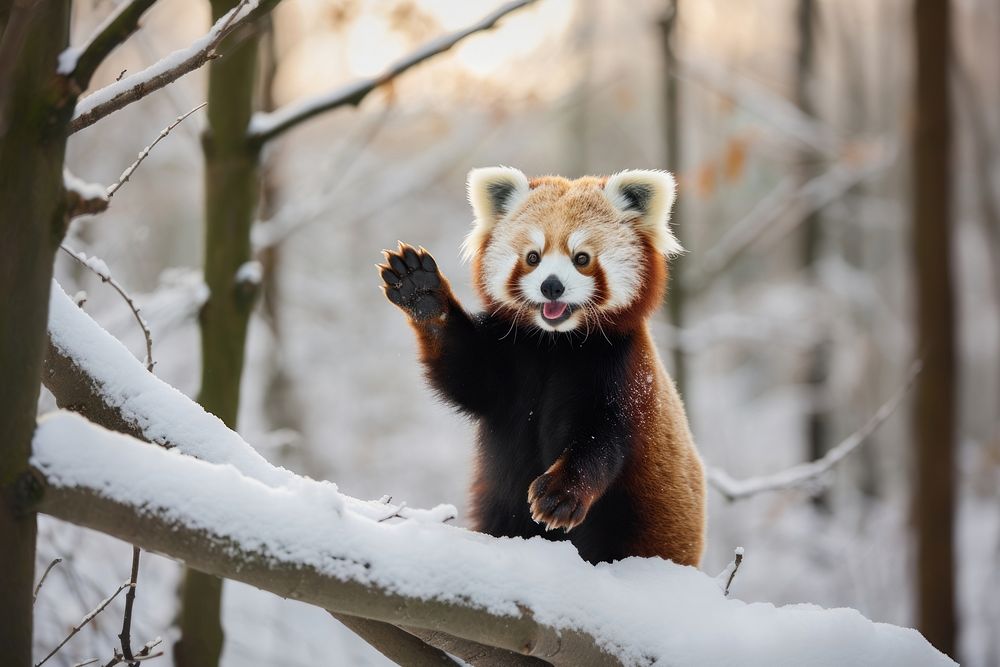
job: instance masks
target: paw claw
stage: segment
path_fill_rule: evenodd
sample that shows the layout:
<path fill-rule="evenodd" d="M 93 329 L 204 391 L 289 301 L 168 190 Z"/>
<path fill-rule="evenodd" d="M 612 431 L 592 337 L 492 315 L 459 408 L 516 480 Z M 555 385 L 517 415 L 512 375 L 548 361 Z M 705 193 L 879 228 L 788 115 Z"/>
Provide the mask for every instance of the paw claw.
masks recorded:
<path fill-rule="evenodd" d="M 568 533 L 582 523 L 593 501 L 583 496 L 569 484 L 565 474 L 548 472 L 535 479 L 529 488 L 528 497 L 531 517 L 535 522 L 545 526 L 547 530 L 562 529 Z"/>

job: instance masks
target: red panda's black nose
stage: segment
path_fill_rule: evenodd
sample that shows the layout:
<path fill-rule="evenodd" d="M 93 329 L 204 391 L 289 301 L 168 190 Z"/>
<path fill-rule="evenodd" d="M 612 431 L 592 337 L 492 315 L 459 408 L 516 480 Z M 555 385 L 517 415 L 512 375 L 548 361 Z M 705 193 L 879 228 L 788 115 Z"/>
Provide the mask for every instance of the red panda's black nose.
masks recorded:
<path fill-rule="evenodd" d="M 543 296 L 551 300 L 556 300 L 564 293 L 565 289 L 559 278 L 554 275 L 549 275 L 542 283 L 540 287 Z"/>

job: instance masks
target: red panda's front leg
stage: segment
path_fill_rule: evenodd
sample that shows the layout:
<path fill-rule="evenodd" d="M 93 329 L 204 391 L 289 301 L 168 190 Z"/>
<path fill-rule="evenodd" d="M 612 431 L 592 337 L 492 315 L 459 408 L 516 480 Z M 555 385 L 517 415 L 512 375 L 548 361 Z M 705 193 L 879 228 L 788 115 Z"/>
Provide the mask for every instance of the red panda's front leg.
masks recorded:
<path fill-rule="evenodd" d="M 592 435 L 579 437 L 574 440 L 545 472 L 534 480 L 528 489 L 528 501 L 532 519 L 549 530 L 562 529 L 568 532 L 580 525 L 585 519 L 592 506 L 600 499 L 623 470 L 628 450 L 628 438 L 623 424 L 609 414 L 602 428 L 592 431 Z"/>
<path fill-rule="evenodd" d="M 440 272 L 435 260 L 426 250 L 400 243 L 397 251 L 384 251 L 386 262 L 378 266 L 387 298 L 405 313 L 418 338 L 421 358 L 433 386 L 442 396 L 463 410 L 474 413 L 481 413 L 490 399 L 482 379 L 489 374 L 490 355 L 482 336 L 471 319 L 454 296 L 447 280 Z"/>

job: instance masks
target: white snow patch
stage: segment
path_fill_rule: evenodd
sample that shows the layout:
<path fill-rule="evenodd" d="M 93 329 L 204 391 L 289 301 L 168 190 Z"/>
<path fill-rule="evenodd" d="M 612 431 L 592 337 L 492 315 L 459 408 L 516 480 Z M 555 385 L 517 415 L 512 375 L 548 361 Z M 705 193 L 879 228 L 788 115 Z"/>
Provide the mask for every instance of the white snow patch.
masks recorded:
<path fill-rule="evenodd" d="M 35 435 L 32 462 L 55 487 L 82 487 L 117 501 L 159 512 L 180 524 L 209 531 L 280 562 L 306 564 L 339 579 L 370 583 L 397 593 L 422 599 L 463 600 L 499 615 L 515 615 L 526 606 L 540 622 L 561 629 L 576 629 L 590 634 L 629 665 L 664 663 L 708 667 L 738 664 L 744 667 L 783 665 L 836 666 L 846 665 L 915 666 L 954 665 L 914 630 L 871 622 L 854 609 L 824 609 L 811 605 L 774 606 L 725 598 L 713 579 L 698 570 L 657 559 L 630 558 L 613 564 L 592 566 L 580 559 L 570 543 L 531 539 L 498 539 L 442 524 L 406 522 L 391 525 L 343 511 L 324 494 L 307 485 L 270 486 L 242 474 L 234 465 L 203 462 L 174 450 L 164 450 L 100 428 L 72 413 L 60 412 L 41 418 Z"/>
<path fill-rule="evenodd" d="M 81 179 L 68 170 L 64 168 L 63 173 L 64 186 L 66 190 L 77 194 L 81 199 L 86 200 L 102 199 L 108 201 L 107 189 L 104 185 L 95 183 L 90 183 Z"/>
<path fill-rule="evenodd" d="M 57 73 L 63 76 L 67 76 L 73 73 L 76 68 L 79 57 L 81 53 L 80 48 L 71 46 L 60 53 L 58 59 Z"/>
<path fill-rule="evenodd" d="M 256 260 L 251 260 L 241 264 L 236 273 L 236 282 L 254 285 L 260 285 L 263 275 L 263 268 L 261 263 Z"/>

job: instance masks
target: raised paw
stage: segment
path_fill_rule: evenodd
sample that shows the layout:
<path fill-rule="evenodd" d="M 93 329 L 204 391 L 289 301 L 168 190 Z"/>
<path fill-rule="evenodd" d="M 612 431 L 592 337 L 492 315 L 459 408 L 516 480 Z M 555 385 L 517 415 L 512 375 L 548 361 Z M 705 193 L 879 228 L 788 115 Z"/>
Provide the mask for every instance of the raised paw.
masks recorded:
<path fill-rule="evenodd" d="M 446 282 L 440 273 L 433 257 L 423 248 L 416 248 L 400 242 L 397 251 L 384 250 L 385 263 L 376 265 L 384 282 L 383 288 L 388 299 L 415 320 L 420 321 L 442 316 L 447 312 L 449 290 Z"/>
<path fill-rule="evenodd" d="M 536 478 L 529 487 L 528 500 L 532 519 L 537 523 L 544 525 L 548 531 L 560 528 L 568 532 L 582 523 L 590 508 L 594 498 L 577 484 L 573 484 L 558 461 L 545 473 Z"/>

